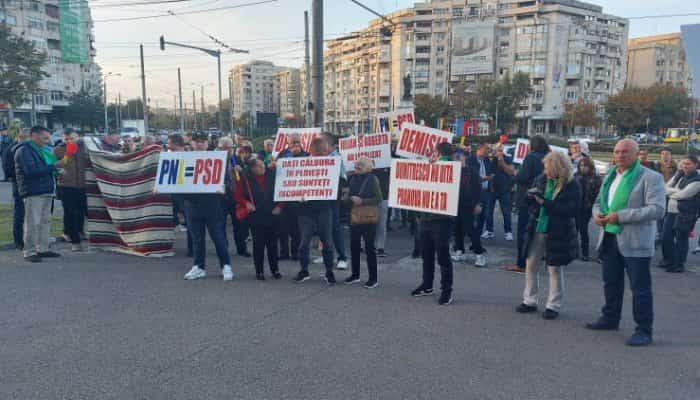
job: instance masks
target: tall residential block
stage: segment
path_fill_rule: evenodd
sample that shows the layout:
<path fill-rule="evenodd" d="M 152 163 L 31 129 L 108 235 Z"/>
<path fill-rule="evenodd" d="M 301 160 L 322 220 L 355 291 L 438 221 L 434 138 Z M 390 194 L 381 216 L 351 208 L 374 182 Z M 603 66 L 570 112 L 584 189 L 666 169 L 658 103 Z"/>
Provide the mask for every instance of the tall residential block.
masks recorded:
<path fill-rule="evenodd" d="M 670 33 L 672 34 L 659 35 L 635 38 L 628 41 L 627 85 L 631 87 L 647 87 L 657 84 L 667 84 L 684 87 L 690 90 L 692 86 L 692 76 L 687 60 L 683 40 L 680 33 Z"/>

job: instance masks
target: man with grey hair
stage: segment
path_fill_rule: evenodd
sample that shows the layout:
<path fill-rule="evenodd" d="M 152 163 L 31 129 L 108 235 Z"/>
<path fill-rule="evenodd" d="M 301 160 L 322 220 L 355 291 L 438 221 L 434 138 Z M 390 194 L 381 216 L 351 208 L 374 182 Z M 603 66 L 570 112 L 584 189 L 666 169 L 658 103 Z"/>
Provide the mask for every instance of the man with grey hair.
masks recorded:
<path fill-rule="evenodd" d="M 272 156 L 274 148 L 274 140 L 270 139 L 266 139 L 263 143 L 263 149 L 257 153 L 259 159 L 263 161 L 267 167 L 272 161 Z"/>
<path fill-rule="evenodd" d="M 629 277 L 631 290 L 633 295 L 633 315 L 637 326 L 635 332 L 626 342 L 628 346 L 645 346 L 652 343 L 653 299 L 650 270 L 650 264 L 655 248 L 656 221 L 663 217 L 666 200 L 664 181 L 661 175 L 641 165 L 638 158 L 639 147 L 633 140 L 625 139 L 617 143 L 614 150 L 614 163 L 617 168 L 612 168 L 605 178 L 599 195 L 593 207 L 593 220 L 600 228 L 599 238 L 597 247 L 602 261 L 605 303 L 602 309 L 602 316 L 596 321 L 585 326 L 590 330 L 618 330 L 620 321 L 624 295 L 625 279 L 625 270 Z"/>

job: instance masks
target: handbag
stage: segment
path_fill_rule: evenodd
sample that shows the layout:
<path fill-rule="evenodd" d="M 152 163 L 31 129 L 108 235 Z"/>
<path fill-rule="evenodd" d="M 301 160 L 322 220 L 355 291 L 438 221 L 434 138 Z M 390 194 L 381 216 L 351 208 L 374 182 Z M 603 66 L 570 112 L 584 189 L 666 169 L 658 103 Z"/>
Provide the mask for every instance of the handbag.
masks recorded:
<path fill-rule="evenodd" d="M 353 205 L 351 212 L 351 225 L 366 225 L 377 224 L 379 221 L 379 207 L 376 205 Z M 369 180 L 373 177 L 370 175 L 363 183 L 360 188 L 359 193 L 360 195 L 363 192 L 366 185 Z"/>
<path fill-rule="evenodd" d="M 241 221 L 248 217 L 250 212 L 247 207 L 247 203 L 242 204 L 240 203 L 236 203 L 235 210 L 235 215 L 238 220 Z M 250 202 L 254 204 L 254 200 L 248 179 L 245 179 L 246 187 L 248 194 L 250 198 Z"/>

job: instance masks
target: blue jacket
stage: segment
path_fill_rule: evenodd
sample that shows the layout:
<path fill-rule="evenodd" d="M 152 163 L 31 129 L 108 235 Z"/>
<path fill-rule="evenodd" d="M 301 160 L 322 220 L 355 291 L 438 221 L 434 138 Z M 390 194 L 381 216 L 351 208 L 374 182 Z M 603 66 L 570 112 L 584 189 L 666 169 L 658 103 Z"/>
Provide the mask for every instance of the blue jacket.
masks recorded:
<path fill-rule="evenodd" d="M 24 198 L 29 196 L 50 195 L 55 193 L 55 176 L 56 169 L 54 165 L 47 165 L 43 158 L 35 149 L 31 144 L 27 143 L 17 149 L 15 155 L 15 167 L 16 181 L 20 196 Z"/>
<path fill-rule="evenodd" d="M 537 152 L 531 152 L 525 157 L 519 170 L 514 179 L 515 182 L 518 186 L 516 201 L 518 207 L 528 207 L 527 200 L 527 192 L 532 186 L 536 178 L 544 171 L 543 160 L 546 154 Z"/>

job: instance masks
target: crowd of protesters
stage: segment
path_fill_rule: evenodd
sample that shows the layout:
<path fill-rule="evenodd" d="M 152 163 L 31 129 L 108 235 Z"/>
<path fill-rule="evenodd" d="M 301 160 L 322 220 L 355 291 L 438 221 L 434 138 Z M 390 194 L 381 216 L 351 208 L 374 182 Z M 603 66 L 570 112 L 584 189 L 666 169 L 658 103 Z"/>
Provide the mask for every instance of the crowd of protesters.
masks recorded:
<path fill-rule="evenodd" d="M 477 268 L 488 264 L 485 242 L 494 238 L 496 202 L 502 215 L 505 241 L 516 241 L 516 261 L 505 270 L 524 274 L 523 302 L 515 308 L 520 314 L 538 311 L 538 270 L 546 265 L 549 278 L 549 290 L 542 318 L 555 320 L 561 311 L 564 297 L 564 268 L 576 259 L 598 261 L 603 265 L 604 301 L 601 318 L 586 327 L 595 330 L 616 330 L 621 317 L 626 272 L 630 281 L 636 330 L 627 344 L 637 346 L 651 344 L 653 317 L 650 264 L 658 241 L 664 258 L 659 266 L 670 272 L 683 272 L 692 235 L 700 208 L 700 177 L 697 158 L 691 155 L 674 162 L 670 150 L 662 150 L 660 162 L 652 162 L 633 140 L 622 139 L 615 146 L 611 170 L 601 177 L 584 143 L 570 143 L 569 154 L 551 150 L 544 137 L 531 137 L 531 151 L 517 169 L 502 145 L 457 146 L 447 143 L 438 144 L 431 161 L 459 161 L 462 165 L 457 217 L 388 209 L 389 169 L 374 169 L 371 159 L 359 158 L 352 171 L 341 170 L 338 199 L 280 203 L 274 201 L 276 163 L 279 158 L 338 156 L 334 136 L 325 133 L 313 140 L 306 153 L 298 136 L 290 134 L 287 147 L 275 159 L 272 140 L 266 140 L 257 153 L 251 142 L 242 136 L 213 138 L 204 133 L 169 135 L 164 151 L 225 151 L 228 155 L 225 194 L 173 194 L 173 218 L 179 230 L 187 232 L 187 256 L 193 258 L 192 268 L 184 276 L 188 281 L 206 277 L 206 231 L 213 242 L 225 282 L 234 279 L 227 232 L 228 218 L 232 223 L 232 237 L 238 256 L 252 257 L 257 280 L 265 281 L 265 258 L 272 278 L 281 279 L 280 260 L 297 260 L 300 269 L 292 279 L 299 284 L 310 279 L 310 263 L 324 264 L 323 278 L 330 285 L 336 284 L 335 269 L 344 270 L 348 268 L 343 221 L 349 222 L 350 274 L 342 280 L 347 286 L 361 282 L 361 255 L 364 251 L 368 275 L 363 287 L 373 289 L 379 286 L 377 258 L 386 256 L 386 242 L 391 214 L 410 224 L 414 240 L 413 258 L 422 258 L 422 280 L 412 293 L 415 298 L 434 294 L 435 263 L 439 265 L 441 278 L 438 304 L 447 305 L 453 302 L 453 263 L 467 260 L 464 239 L 468 237 Z M 26 261 L 34 262 L 61 256 L 49 249 L 50 216 L 54 197 L 63 202 L 63 235 L 74 251 L 82 251 L 86 211 L 85 172 L 90 162 L 85 144 L 77 134 L 66 129 L 61 142 L 50 147 L 50 134 L 45 128 L 35 127 L 19 135 L 2 154 L 5 175 L 12 181 L 15 204 L 13 231 L 15 246 L 23 250 Z M 99 140 L 101 151 L 130 153 L 157 143 L 154 137 L 132 138 L 110 133 Z M 589 230 L 591 219 L 599 231 L 595 254 L 590 252 Z M 322 256 L 312 260 L 311 251 L 316 235 Z M 511 215 L 516 214 L 516 231 L 512 229 Z M 248 250 L 248 242 L 252 240 L 252 255 Z"/>

